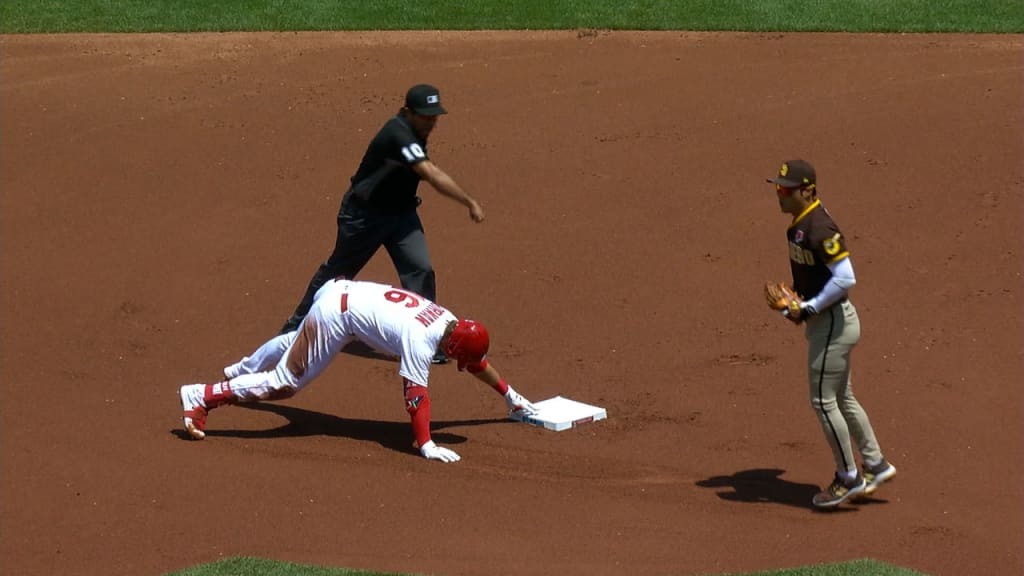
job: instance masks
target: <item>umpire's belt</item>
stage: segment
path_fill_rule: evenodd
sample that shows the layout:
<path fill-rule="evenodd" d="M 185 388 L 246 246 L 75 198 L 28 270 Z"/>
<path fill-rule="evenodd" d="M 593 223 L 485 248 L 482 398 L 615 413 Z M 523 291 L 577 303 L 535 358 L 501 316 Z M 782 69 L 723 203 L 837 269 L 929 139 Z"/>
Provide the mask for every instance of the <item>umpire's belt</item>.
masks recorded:
<path fill-rule="evenodd" d="M 414 196 L 411 202 L 401 202 L 388 205 L 380 204 L 365 200 L 353 194 L 346 194 L 341 207 L 341 212 L 348 212 L 357 215 L 361 213 L 366 215 L 377 216 L 384 216 L 398 214 L 411 210 L 415 210 L 421 203 L 421 198 L 418 196 Z"/>

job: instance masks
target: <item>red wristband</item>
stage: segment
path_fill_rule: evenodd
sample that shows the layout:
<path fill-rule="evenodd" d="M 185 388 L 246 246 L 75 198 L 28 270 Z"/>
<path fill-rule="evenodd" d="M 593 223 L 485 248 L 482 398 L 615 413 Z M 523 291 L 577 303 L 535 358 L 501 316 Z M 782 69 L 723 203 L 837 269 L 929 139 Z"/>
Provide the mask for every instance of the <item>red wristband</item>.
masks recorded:
<path fill-rule="evenodd" d="M 405 392 L 406 409 L 410 416 L 413 433 L 418 446 L 422 446 L 431 440 L 430 431 L 430 400 L 427 388 L 406 381 Z"/>
<path fill-rule="evenodd" d="M 494 388 L 500 395 L 504 396 L 507 394 L 509 387 L 505 380 L 501 379 Z"/>

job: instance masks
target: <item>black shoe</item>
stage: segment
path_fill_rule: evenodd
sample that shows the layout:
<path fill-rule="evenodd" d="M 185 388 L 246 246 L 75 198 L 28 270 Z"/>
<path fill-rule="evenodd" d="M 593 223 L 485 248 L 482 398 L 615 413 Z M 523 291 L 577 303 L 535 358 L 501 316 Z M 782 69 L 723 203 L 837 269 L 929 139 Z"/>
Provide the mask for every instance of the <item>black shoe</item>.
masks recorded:
<path fill-rule="evenodd" d="M 441 352 L 437 352 L 433 357 L 431 361 L 432 364 L 439 365 L 447 364 L 449 362 L 449 358 L 445 354 Z"/>

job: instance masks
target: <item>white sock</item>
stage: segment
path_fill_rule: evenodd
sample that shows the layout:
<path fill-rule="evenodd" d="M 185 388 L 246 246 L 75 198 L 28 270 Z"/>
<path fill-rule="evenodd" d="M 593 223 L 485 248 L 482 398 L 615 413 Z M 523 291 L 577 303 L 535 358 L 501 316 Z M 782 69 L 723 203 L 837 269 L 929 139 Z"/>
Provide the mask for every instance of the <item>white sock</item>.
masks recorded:
<path fill-rule="evenodd" d="M 842 472 L 840 472 L 840 476 L 846 484 L 850 484 L 856 479 L 858 475 L 858 471 L 855 469 L 851 471 L 849 470 Z"/>

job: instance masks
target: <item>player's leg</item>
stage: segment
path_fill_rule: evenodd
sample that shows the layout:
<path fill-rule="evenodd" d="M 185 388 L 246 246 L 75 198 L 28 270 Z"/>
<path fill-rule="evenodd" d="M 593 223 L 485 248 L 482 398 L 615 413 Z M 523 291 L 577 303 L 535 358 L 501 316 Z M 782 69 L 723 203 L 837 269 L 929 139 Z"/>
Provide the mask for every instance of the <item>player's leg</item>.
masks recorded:
<path fill-rule="evenodd" d="M 855 473 L 857 467 L 851 447 L 849 431 L 844 417 L 839 408 L 837 398 L 839 391 L 846 386 L 843 379 L 844 351 L 835 342 L 835 333 L 842 328 L 835 320 L 831 311 L 827 310 L 821 315 L 812 318 L 807 327 L 809 350 L 808 378 L 810 402 L 822 426 L 823 431 L 834 456 L 837 472 Z"/>
<path fill-rule="evenodd" d="M 244 374 L 230 381 L 231 388 L 237 402 L 273 401 L 285 399 L 293 396 L 319 375 L 328 365 L 350 338 L 334 339 L 319 318 L 315 317 L 315 305 L 302 323 L 294 339 L 273 369 L 253 374 Z"/>
<path fill-rule="evenodd" d="M 864 473 L 868 486 L 865 493 L 873 493 L 880 484 L 892 478 L 895 474 L 895 468 L 885 459 L 867 413 L 854 394 L 851 375 L 851 363 L 848 355 L 845 368 L 844 383 L 837 396 L 838 404 L 850 431 L 851 438 L 855 442 L 864 466 Z M 847 302 L 840 305 L 843 309 L 846 327 L 842 336 L 843 341 L 851 342 L 851 347 L 859 340 L 860 332 L 859 317 L 852 303 Z"/>
<path fill-rule="evenodd" d="M 242 375 L 224 382 L 183 386 L 180 390 L 185 428 L 193 438 L 200 439 L 205 437 L 206 416 L 211 409 L 228 404 L 281 400 L 292 396 L 317 377 L 352 337 L 341 317 L 340 298 L 334 299 L 331 292 L 321 292 L 321 298 L 316 301 L 298 331 L 289 338 L 290 342 L 279 358 L 278 363 L 270 370 Z M 282 336 L 277 336 L 261 348 L 274 349 L 282 340 Z M 339 291 L 345 288 L 341 284 L 333 283 L 330 290 Z"/>
<path fill-rule="evenodd" d="M 877 464 L 883 460 L 883 454 L 867 413 L 853 393 L 852 380 L 847 374 L 847 383 L 840 392 L 838 399 L 839 407 L 850 431 L 851 438 L 856 442 L 857 448 L 866 467 L 870 467 Z"/>
<path fill-rule="evenodd" d="M 251 374 L 266 371 L 277 365 L 280 359 L 296 337 L 295 331 L 279 335 L 266 342 L 249 356 L 244 357 L 239 361 L 223 368 L 224 376 L 229 380 L 244 374 Z"/>
<path fill-rule="evenodd" d="M 244 376 L 231 382 L 239 401 L 274 400 L 287 398 L 295 394 L 320 374 L 340 351 L 353 338 L 343 323 L 341 305 L 341 293 L 347 289 L 348 282 L 329 282 L 318 292 L 307 316 L 302 322 L 293 339 L 273 369 L 262 374 L 266 375 L 263 380 L 249 380 L 236 384 Z"/>
<path fill-rule="evenodd" d="M 845 389 L 851 343 L 842 337 L 844 326 L 843 314 L 835 306 L 808 320 L 807 331 L 809 347 L 808 379 L 810 400 L 833 455 L 836 471 L 835 480 L 826 490 L 814 497 L 814 505 L 823 507 L 834 506 L 863 491 L 865 483 L 859 473 L 852 447 L 849 428 L 839 405 L 839 394 Z"/>

